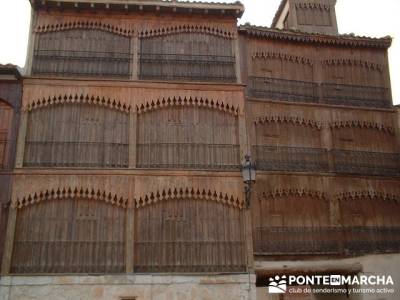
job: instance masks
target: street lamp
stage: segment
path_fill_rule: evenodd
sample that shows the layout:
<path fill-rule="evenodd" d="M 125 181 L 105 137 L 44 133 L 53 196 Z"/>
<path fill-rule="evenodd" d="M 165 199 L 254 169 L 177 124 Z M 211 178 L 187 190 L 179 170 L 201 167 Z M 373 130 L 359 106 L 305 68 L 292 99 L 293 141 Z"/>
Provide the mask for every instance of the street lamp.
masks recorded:
<path fill-rule="evenodd" d="M 244 164 L 242 166 L 242 173 L 243 181 L 245 185 L 245 198 L 246 208 L 250 208 L 250 202 L 251 194 L 252 184 L 254 184 L 256 180 L 256 173 L 255 166 L 251 161 L 250 155 L 246 155 L 245 158 Z"/>

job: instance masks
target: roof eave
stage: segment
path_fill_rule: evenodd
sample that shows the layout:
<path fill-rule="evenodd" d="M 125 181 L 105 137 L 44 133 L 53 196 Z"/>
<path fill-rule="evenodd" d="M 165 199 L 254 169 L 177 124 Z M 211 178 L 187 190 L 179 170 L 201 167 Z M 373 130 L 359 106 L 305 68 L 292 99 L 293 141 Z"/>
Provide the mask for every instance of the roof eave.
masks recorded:
<path fill-rule="evenodd" d="M 46 9 L 57 9 L 61 10 L 68 9 L 72 9 L 78 11 L 118 11 L 126 13 L 145 12 L 170 13 L 193 14 L 228 16 L 239 18 L 244 14 L 244 7 L 242 3 L 238 1 L 230 4 L 226 3 L 191 2 L 166 1 L 154 0 L 147 1 L 139 0 L 29 0 L 33 9 L 35 10 Z"/>

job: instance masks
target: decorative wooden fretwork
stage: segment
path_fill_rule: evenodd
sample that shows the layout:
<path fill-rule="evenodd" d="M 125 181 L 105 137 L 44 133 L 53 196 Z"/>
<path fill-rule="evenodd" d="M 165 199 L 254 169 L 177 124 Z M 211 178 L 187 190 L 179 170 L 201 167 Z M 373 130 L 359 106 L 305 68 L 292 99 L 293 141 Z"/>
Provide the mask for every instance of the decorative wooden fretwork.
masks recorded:
<path fill-rule="evenodd" d="M 345 120 L 341 121 L 337 121 L 329 123 L 330 128 L 337 128 L 335 129 L 342 128 L 357 128 L 374 129 L 392 134 L 393 135 L 394 134 L 394 130 L 392 126 L 388 126 L 388 125 L 371 121 L 353 120 Z"/>
<path fill-rule="evenodd" d="M 139 33 L 139 37 L 150 37 L 168 35 L 184 33 L 193 33 L 213 35 L 225 38 L 231 39 L 236 38 L 236 33 L 227 30 L 222 28 L 198 24 L 180 24 L 182 25 L 168 26 L 157 28 L 146 28 L 142 29 Z"/>
<path fill-rule="evenodd" d="M 58 95 L 50 96 L 34 100 L 28 103 L 26 107 L 28 111 L 38 108 L 47 107 L 45 106 L 60 104 L 72 104 L 77 103 L 84 104 L 97 105 L 120 111 L 127 113 L 131 110 L 131 106 L 125 102 L 121 101 L 117 99 L 107 98 L 103 96 L 84 94 L 62 94 Z"/>
<path fill-rule="evenodd" d="M 28 119 L 28 127 L 25 146 L 24 166 L 33 167 L 63 167 L 108 168 L 128 168 L 128 157 L 129 139 L 128 135 L 129 123 L 129 114 L 97 105 L 74 103 L 65 103 L 57 105 L 48 106 L 29 112 Z"/>
<path fill-rule="evenodd" d="M 290 123 L 294 125 L 298 125 L 309 126 L 313 128 L 320 130 L 324 124 L 321 122 L 309 119 L 307 119 L 297 116 L 279 115 L 275 115 L 277 116 L 270 116 L 258 117 L 255 122 L 255 124 L 274 123 Z"/>
<path fill-rule="evenodd" d="M 173 189 L 163 190 L 144 195 L 135 199 L 135 204 L 136 208 L 140 208 L 145 206 L 154 204 L 163 201 L 167 201 L 172 199 L 179 200 L 185 200 L 189 199 L 209 201 L 214 201 L 225 205 L 234 207 L 239 209 L 243 209 L 244 205 L 244 200 L 225 193 L 204 189 L 184 188 L 175 188 Z"/>
<path fill-rule="evenodd" d="M 125 78 L 130 77 L 131 71 L 131 53 L 130 49 L 131 45 L 130 38 L 119 34 L 109 32 L 111 28 L 105 31 L 102 26 L 93 26 L 89 29 L 77 27 L 76 30 L 72 25 L 72 29 L 50 32 L 39 33 L 35 46 L 32 70 L 32 74 L 44 75 L 106 77 L 116 77 Z"/>
<path fill-rule="evenodd" d="M 214 201 L 208 201 L 206 197 L 182 197 L 181 199 L 174 197 L 168 198 L 137 209 L 135 219 L 135 255 L 134 264 L 136 272 L 150 272 L 154 273 L 179 272 L 246 272 L 246 256 L 244 232 L 244 211 L 228 205 Z"/>
<path fill-rule="evenodd" d="M 240 166 L 240 154 L 238 132 L 238 120 L 235 115 L 212 109 L 195 105 L 183 106 L 170 106 L 160 109 L 154 110 L 138 115 L 137 165 L 139 168 L 190 169 L 238 170 Z"/>
<path fill-rule="evenodd" d="M 56 201 L 62 199 L 72 199 L 74 198 L 85 199 L 93 201 L 102 201 L 110 205 L 114 205 L 118 207 L 126 208 L 128 205 L 128 199 L 119 195 L 109 192 L 102 190 L 90 188 L 78 187 L 63 187 L 65 188 L 60 188 L 36 192 L 17 199 L 15 203 L 12 203 L 12 207 L 15 208 L 21 209 L 28 206 L 37 204 L 44 201 Z"/>
<path fill-rule="evenodd" d="M 98 30 L 106 31 L 111 33 L 118 34 L 122 36 L 132 36 L 134 31 L 126 28 L 127 27 L 122 27 L 105 22 L 100 21 L 78 20 L 73 21 L 61 23 L 41 24 L 36 27 L 35 32 L 38 33 L 53 32 L 69 30 L 75 29 Z"/>
<path fill-rule="evenodd" d="M 154 101 L 148 101 L 136 107 L 139 114 L 163 108 L 171 107 L 188 106 L 194 106 L 208 108 L 218 110 L 229 113 L 237 116 L 240 112 L 240 108 L 229 103 L 225 103 L 222 101 L 204 98 L 190 97 L 182 97 L 178 96 L 176 97 L 170 97 L 166 98 L 158 99 Z"/>
<path fill-rule="evenodd" d="M 221 37 L 207 33 L 188 32 L 175 33 L 171 34 L 167 31 L 156 36 L 144 37 L 141 40 L 140 55 L 140 79 L 176 80 L 199 81 L 209 81 L 236 82 L 234 46 L 232 39 Z"/>
<path fill-rule="evenodd" d="M 88 197 L 82 198 L 74 196 L 70 198 L 61 198 L 56 200 L 39 202 L 23 208 L 18 211 L 12 260 L 11 273 L 36 273 L 123 273 L 125 269 L 125 210 L 117 206 L 112 206 L 104 201 L 97 201 Z"/>

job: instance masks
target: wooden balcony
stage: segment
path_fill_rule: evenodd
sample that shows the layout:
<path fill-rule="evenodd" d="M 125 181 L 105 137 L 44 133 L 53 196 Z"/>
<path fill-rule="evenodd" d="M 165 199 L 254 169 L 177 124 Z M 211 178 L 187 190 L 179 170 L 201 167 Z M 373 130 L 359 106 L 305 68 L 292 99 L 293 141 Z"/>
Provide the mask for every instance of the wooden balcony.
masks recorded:
<path fill-rule="evenodd" d="M 104 52 L 84 51 L 43 50 L 35 50 L 34 54 L 32 72 L 33 74 L 42 75 L 78 76 L 99 77 L 110 77 L 129 78 L 131 73 L 130 69 L 131 63 L 131 53 Z"/>
<path fill-rule="evenodd" d="M 335 172 L 342 173 L 368 175 L 393 176 L 400 176 L 400 155 L 395 153 L 382 153 L 376 152 L 356 151 L 336 150 L 332 150 Z"/>
<path fill-rule="evenodd" d="M 309 102 L 313 103 L 318 102 L 318 85 L 314 83 L 310 82 L 299 81 L 280 79 L 276 78 L 262 77 L 249 77 L 248 86 L 248 95 L 252 97 L 259 98 L 268 98 L 273 100 L 293 102 Z"/>
<path fill-rule="evenodd" d="M 273 146 L 253 146 L 253 154 L 256 159 L 256 167 L 258 170 L 279 171 L 316 172 L 329 172 L 328 153 L 327 149 L 313 148 L 291 147 Z"/>
<path fill-rule="evenodd" d="M 137 163 L 138 168 L 156 168 L 177 169 L 181 168 L 186 169 L 203 169 L 226 170 L 240 170 L 240 146 L 231 144 L 227 145 L 217 144 L 185 143 L 149 143 L 147 144 L 137 144 L 137 151 L 138 154 Z"/>
<path fill-rule="evenodd" d="M 128 150 L 129 146 L 126 144 L 93 142 L 62 142 L 50 141 L 52 142 L 27 141 L 25 145 L 25 149 L 24 166 L 29 167 L 75 167 L 98 168 L 128 168 Z"/>
<path fill-rule="evenodd" d="M 178 80 L 187 81 L 224 82 L 229 83 L 236 82 L 235 65 L 236 61 L 234 56 L 208 55 L 195 55 L 173 54 L 140 53 L 140 73 L 139 78 L 146 80 Z"/>
<path fill-rule="evenodd" d="M 266 77 L 255 77 L 251 76 L 248 80 L 247 94 L 251 97 L 263 99 L 269 99 L 279 101 L 317 103 L 322 103 L 336 105 L 381 108 L 391 108 L 392 106 L 390 95 L 390 90 L 387 88 L 367 86 L 362 86 L 342 84 L 326 83 L 317 84 L 317 83 Z"/>
<path fill-rule="evenodd" d="M 384 176 L 400 176 L 400 155 L 395 153 L 386 153 L 359 151 L 333 150 L 329 151 L 325 149 L 315 148 L 293 147 L 271 146 L 252 146 L 252 154 L 255 158 L 256 168 L 262 171 L 278 171 L 301 172 L 326 172 L 361 175 Z M 331 166 L 329 166 L 329 159 L 330 155 L 333 161 Z"/>
<path fill-rule="evenodd" d="M 255 255 L 346 255 L 376 253 L 392 253 L 400 251 L 400 227 L 258 227 L 253 230 L 254 249 Z"/>
<path fill-rule="evenodd" d="M 391 103 L 389 93 L 389 89 L 380 87 L 362 86 L 342 84 L 323 83 L 321 86 L 322 92 L 322 102 L 327 104 L 356 106 L 365 107 L 387 108 L 391 108 Z"/>

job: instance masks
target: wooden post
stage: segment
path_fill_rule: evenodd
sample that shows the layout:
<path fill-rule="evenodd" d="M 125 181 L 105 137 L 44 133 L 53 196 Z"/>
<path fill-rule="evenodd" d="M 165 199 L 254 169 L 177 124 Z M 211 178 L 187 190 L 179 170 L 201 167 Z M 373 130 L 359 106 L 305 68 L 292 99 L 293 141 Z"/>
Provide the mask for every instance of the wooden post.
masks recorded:
<path fill-rule="evenodd" d="M 131 80 L 138 80 L 139 70 L 139 53 L 138 53 L 140 48 L 139 47 L 139 43 L 140 41 L 137 35 L 135 33 L 135 35 L 131 37 L 131 52 L 132 50 L 131 56 L 132 60 L 131 65 L 131 72 L 132 70 L 131 76 Z"/>
<path fill-rule="evenodd" d="M 238 117 L 239 127 L 239 134 L 240 154 L 240 159 L 241 161 L 244 159 L 245 155 L 250 154 L 250 151 L 248 143 L 247 132 L 246 125 L 246 121 L 244 113 L 243 114 L 239 113 Z"/>
<path fill-rule="evenodd" d="M 131 111 L 129 117 L 129 168 L 131 169 L 136 168 L 137 158 L 137 112 L 132 110 L 135 108 L 131 108 Z"/>
<path fill-rule="evenodd" d="M 18 134 L 16 156 L 15 167 L 18 168 L 24 167 L 23 166 L 24 155 L 25 149 L 26 133 L 27 129 L 27 125 L 28 111 L 21 109 L 20 122 L 20 124 Z"/>
<path fill-rule="evenodd" d="M 239 37 L 237 37 L 234 41 L 234 50 L 236 63 L 235 64 L 235 69 L 237 81 L 239 84 L 242 82 L 241 73 L 241 61 L 240 52 Z"/>
<path fill-rule="evenodd" d="M 129 201 L 129 203 L 126 212 L 126 233 L 125 231 L 126 237 L 126 263 L 126 273 L 130 274 L 134 272 L 134 219 L 135 209 L 134 205 L 134 201 Z"/>
<path fill-rule="evenodd" d="M 14 239 L 16 223 L 17 213 L 17 209 L 11 206 L 9 209 L 6 237 L 4 250 L 2 266 L 2 270 L 1 271 L 2 275 L 6 275 L 10 273 L 11 269 L 12 254 L 13 250 L 14 243 Z"/>
<path fill-rule="evenodd" d="M 334 164 L 334 158 L 332 152 L 333 146 L 332 131 L 329 125 L 330 116 L 328 113 L 324 113 L 321 118 L 327 122 L 323 124 L 321 130 L 321 147 L 327 150 L 328 161 L 329 167 L 329 171 L 333 172 L 335 167 Z"/>
<path fill-rule="evenodd" d="M 250 208 L 246 209 L 245 207 L 245 239 L 246 245 L 247 265 L 247 269 L 249 273 L 254 271 L 254 257 L 253 242 L 252 225 L 251 212 Z M 252 203 L 251 199 L 249 203 Z"/>

